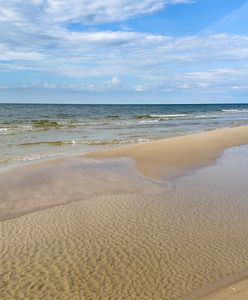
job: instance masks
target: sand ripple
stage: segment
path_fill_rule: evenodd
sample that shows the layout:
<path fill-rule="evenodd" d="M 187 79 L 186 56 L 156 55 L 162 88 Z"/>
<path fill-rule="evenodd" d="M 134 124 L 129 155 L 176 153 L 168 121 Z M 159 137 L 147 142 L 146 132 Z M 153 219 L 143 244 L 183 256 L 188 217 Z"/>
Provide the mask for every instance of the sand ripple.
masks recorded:
<path fill-rule="evenodd" d="M 229 274 L 242 268 L 244 264 L 248 265 L 247 249 L 248 243 L 246 239 L 241 240 L 240 236 L 246 237 L 246 232 L 240 228 L 238 238 L 229 241 L 228 248 L 226 242 L 230 234 L 236 234 L 232 230 L 232 223 L 228 229 L 223 223 L 223 234 L 219 232 L 221 224 L 215 224 L 204 230 L 210 220 L 201 216 L 200 221 L 194 226 L 194 220 L 200 216 L 189 213 L 180 214 L 184 208 L 183 204 L 177 203 L 177 214 L 174 209 L 176 206 L 161 202 L 161 194 L 152 198 L 134 194 L 99 197 L 38 212 L 9 221 L 2 222 L 2 245 L 4 245 L 1 255 L 2 263 L 2 279 L 3 285 L 0 293 L 1 299 L 27 299 L 27 295 L 32 299 L 173 299 L 193 289 Z M 223 218 L 222 222 L 230 222 Z M 197 213 L 199 206 L 193 212 Z M 235 258 L 234 253 L 240 256 Z"/>
<path fill-rule="evenodd" d="M 171 189 L 156 188 L 151 193 L 139 192 L 120 193 L 93 197 L 38 211 L 1 223 L 0 257 L 1 263 L 0 273 L 1 278 L 0 299 L 57 299 L 61 300 L 66 299 L 139 299 L 143 300 L 160 299 L 173 299 L 187 294 L 193 290 L 240 271 L 248 267 L 248 240 L 247 235 L 248 221 L 247 217 L 248 207 L 247 195 L 248 188 L 240 179 L 237 183 L 234 178 L 247 178 L 247 167 L 244 173 L 236 173 L 231 176 L 225 165 L 219 165 L 179 179 Z"/>

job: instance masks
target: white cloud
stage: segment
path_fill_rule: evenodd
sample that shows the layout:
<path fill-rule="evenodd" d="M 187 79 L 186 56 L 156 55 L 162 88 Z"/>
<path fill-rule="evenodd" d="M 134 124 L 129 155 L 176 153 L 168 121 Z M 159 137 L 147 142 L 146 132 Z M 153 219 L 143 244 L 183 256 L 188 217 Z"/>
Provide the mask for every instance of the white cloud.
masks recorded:
<path fill-rule="evenodd" d="M 14 51 L 8 50 L 6 51 L 1 51 L 0 54 L 0 60 L 5 61 L 19 60 L 24 61 L 38 61 L 43 59 L 44 58 L 42 54 L 38 52 L 32 51 L 25 51 L 27 52 L 19 51 Z"/>
<path fill-rule="evenodd" d="M 71 1 L 63 0 L 48 0 L 45 10 L 48 15 L 52 17 L 54 21 L 63 22 L 74 21 L 92 24 L 93 23 L 110 22 L 123 20 L 137 15 L 150 13 L 162 9 L 165 5 L 167 1 L 159 0 L 145 0 L 141 1 L 125 0 L 118 0 L 120 1 L 112 0 L 103 1 L 99 0 L 92 1 L 86 0 L 75 0 Z M 68 11 L 70 12 L 68 15 Z"/>
<path fill-rule="evenodd" d="M 104 1 L 100 0 L 33 0 L 29 1 L 13 0 L 9 0 L 1 3 L 0 20 L 4 21 L 29 22 L 45 23 L 78 22 L 91 24 L 95 23 L 110 22 L 115 22 L 139 15 L 148 14 L 162 9 L 168 5 L 186 3 L 190 3 L 193 1 L 185 0 L 108 0 Z"/>
<path fill-rule="evenodd" d="M 132 90 L 143 92 L 158 89 L 165 91 L 175 88 L 184 90 L 191 89 L 207 89 L 218 85 L 236 87 L 248 85 L 247 75 L 248 71 L 244 61 L 248 61 L 248 36 L 223 34 L 198 36 L 175 37 L 130 31 L 103 31 L 71 32 L 65 25 L 71 21 L 87 23 L 107 22 L 116 21 L 151 12 L 161 9 L 167 5 L 193 2 L 188 0 L 146 0 L 140 1 L 122 0 L 118 1 L 110 0 L 103 1 L 75 0 L 70 1 L 60 0 L 32 0 L 28 1 L 11 0 L 1 3 L 0 18 L 1 33 L 0 38 L 0 60 L 5 62 L 0 65 L 0 71 L 35 71 L 83 79 L 90 78 L 89 83 L 78 86 L 65 85 L 66 88 L 101 91 Z M 65 88 L 55 85 L 51 82 L 40 84 L 40 88 Z M 136 78 L 139 83 L 132 86 L 122 78 Z M 94 83 L 94 77 L 103 78 L 101 83 Z"/>
<path fill-rule="evenodd" d="M 21 31 L 15 31 L 17 41 L 8 40 L 8 36 L 1 36 L 0 59 L 7 63 L 0 65 L 0 70 L 4 71 L 23 70 L 30 70 L 63 75 L 77 78 L 100 77 L 107 77 L 112 78 L 102 86 L 95 84 L 84 88 L 92 90 L 107 90 L 119 88 L 123 89 L 123 85 L 119 78 L 124 76 L 135 77 L 159 87 L 164 90 L 173 87 L 181 89 L 194 88 L 205 89 L 216 83 L 225 84 L 229 82 L 233 86 L 238 85 L 237 80 L 246 80 L 247 69 L 243 62 L 248 59 L 248 40 L 248 36 L 224 35 L 177 37 L 172 37 L 133 32 L 76 32 L 72 33 L 65 29 L 59 28 L 50 28 L 42 33 L 33 34 L 27 32 L 25 36 Z M 136 85 L 135 91 L 145 91 L 150 90 L 151 86 Z M 231 65 L 227 68 L 215 67 L 219 64 Z"/>
<path fill-rule="evenodd" d="M 196 80 L 200 81 L 204 81 L 204 82 L 209 84 L 216 83 L 224 83 L 227 81 L 225 80 L 234 81 L 241 81 L 243 77 L 244 78 L 245 78 L 248 72 L 248 66 L 246 65 L 243 66 L 239 68 L 223 68 L 213 69 L 202 71 L 194 72 L 190 72 L 186 74 L 186 78 L 196 81 Z"/>
<path fill-rule="evenodd" d="M 236 90 L 248 90 L 248 85 L 246 86 L 234 85 L 236 86 L 232 86 L 229 88 Z"/>
<path fill-rule="evenodd" d="M 111 80 L 111 84 L 114 86 L 118 86 L 118 87 L 121 85 L 121 81 L 119 77 L 114 76 Z"/>
<path fill-rule="evenodd" d="M 15 61 L 15 66 L 6 64 L 2 65 L 2 68 L 6 68 L 31 69 L 63 74 L 76 77 L 100 76 L 106 74 L 107 76 L 126 75 L 133 74 L 138 76 L 150 78 L 163 76 L 180 66 L 186 69 L 189 64 L 195 68 L 200 64 L 204 67 L 209 69 L 209 65 L 223 62 L 229 64 L 241 64 L 248 59 L 248 36 L 228 35 L 194 36 L 184 37 L 171 37 L 146 33 L 130 32 L 123 32 L 119 31 L 115 32 L 108 31 L 94 32 L 71 32 L 65 29 L 56 27 L 45 29 L 40 33 L 36 27 L 33 31 L 17 28 L 12 28 L 12 36 L 8 35 L 6 26 L 1 26 L 3 31 L 0 37 L 0 60 L 9 61 Z"/>
<path fill-rule="evenodd" d="M 149 91 L 149 87 L 143 84 L 144 85 L 141 84 L 139 85 L 135 85 L 134 88 L 135 91 L 138 92 L 142 93 L 143 92 Z"/>

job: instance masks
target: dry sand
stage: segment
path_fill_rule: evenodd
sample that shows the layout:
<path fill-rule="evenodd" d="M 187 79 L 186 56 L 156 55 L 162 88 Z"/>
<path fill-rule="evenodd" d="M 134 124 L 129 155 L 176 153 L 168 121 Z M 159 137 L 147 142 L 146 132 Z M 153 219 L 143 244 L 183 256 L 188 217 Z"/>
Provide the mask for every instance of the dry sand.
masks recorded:
<path fill-rule="evenodd" d="M 243 152 L 238 148 L 224 156 L 224 160 L 210 167 L 201 169 L 170 182 L 153 180 L 140 176 L 131 170 L 131 162 L 126 159 L 97 160 L 76 158 L 32 165 L 11 170 L 1 175 L 0 182 L 1 227 L 0 244 L 0 274 L 1 278 L 0 299 L 6 300 L 25 299 L 87 299 L 123 299 L 158 300 L 175 299 L 189 295 L 190 299 L 197 299 L 207 293 L 201 289 L 207 286 L 207 292 L 217 289 L 212 284 L 224 279 L 219 286 L 229 284 L 225 278 L 248 270 L 248 220 L 247 216 L 248 206 L 247 195 L 248 161 L 247 148 Z M 228 145 L 244 144 L 247 136 L 247 127 L 172 139 L 172 144 L 189 139 L 196 141 L 189 145 L 202 148 L 197 144 L 203 135 L 208 149 L 213 149 L 210 160 Z M 155 148 L 146 144 L 143 149 L 145 153 L 143 159 Z M 243 291 L 247 281 L 240 281 L 234 286 Z M 215 292 L 204 299 L 223 299 Z M 187 155 L 184 148 L 173 148 L 177 157 L 180 149 Z M 229 137 L 236 136 L 235 142 L 229 143 Z M 168 141 L 155 142 L 168 145 Z M 205 162 L 204 148 L 201 156 Z M 161 174 L 153 172 L 154 177 Z M 196 163 L 200 163 L 200 154 Z M 110 151 L 127 151 L 123 149 Z M 165 162 L 161 156 L 163 167 Z M 227 291 L 223 288 L 219 293 Z M 158 166 L 152 170 L 159 170 Z"/>
<path fill-rule="evenodd" d="M 245 127 L 228 128 L 191 135 L 160 140 L 147 143 L 122 147 L 104 151 L 89 153 L 88 157 L 98 158 L 115 157 L 131 157 L 135 162 L 136 169 L 144 174 L 144 175 L 156 178 L 165 177 L 171 177 L 182 174 L 185 170 L 194 168 L 212 163 L 222 153 L 224 149 L 240 145 L 248 144 L 248 126 L 243 126 Z"/>

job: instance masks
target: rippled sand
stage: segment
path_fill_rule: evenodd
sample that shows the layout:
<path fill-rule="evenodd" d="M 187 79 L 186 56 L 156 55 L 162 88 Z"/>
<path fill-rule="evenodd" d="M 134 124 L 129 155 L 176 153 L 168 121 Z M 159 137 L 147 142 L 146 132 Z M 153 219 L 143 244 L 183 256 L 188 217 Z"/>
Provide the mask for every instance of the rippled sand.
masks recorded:
<path fill-rule="evenodd" d="M 1 176 L 1 202 L 4 196 L 10 203 L 4 207 L 8 213 L 2 216 L 0 243 L 1 247 L 0 257 L 1 261 L 0 273 L 1 278 L 0 299 L 150 299 L 174 299 L 187 295 L 196 290 L 205 286 L 232 275 L 247 270 L 248 266 L 248 217 L 248 184 L 248 147 L 228 150 L 222 159 L 215 165 L 198 170 L 168 182 L 150 180 L 132 172 L 129 161 L 108 161 L 101 164 L 90 160 L 81 164 L 76 159 L 68 162 L 31 166 L 22 173 L 23 168 L 5 174 L 6 181 L 12 178 L 12 191 Z M 24 192 L 26 204 L 32 208 L 28 211 L 17 204 L 22 198 Z M 53 193 L 42 207 L 37 205 L 42 197 Z M 30 167 L 31 178 L 23 176 Z M 91 177 L 87 170 L 87 165 L 92 171 Z M 93 184 L 97 177 L 97 187 Z M 11 206 L 15 210 L 11 216 Z M 102 195 L 101 188 L 107 192 Z"/>
<path fill-rule="evenodd" d="M 133 194 L 98 197 L 82 202 L 77 202 L 35 213 L 2 223 L 3 236 L 2 267 L 2 280 L 1 299 L 44 299 L 171 299 L 187 293 L 193 289 L 238 271 L 248 265 L 247 249 L 248 245 L 247 236 L 247 225 L 240 222 L 236 225 L 236 218 L 230 223 L 230 216 L 219 216 L 217 212 L 209 219 L 202 211 L 201 206 L 195 202 L 190 209 L 181 199 L 175 199 L 177 205 L 164 202 L 162 195 L 147 197 Z"/>

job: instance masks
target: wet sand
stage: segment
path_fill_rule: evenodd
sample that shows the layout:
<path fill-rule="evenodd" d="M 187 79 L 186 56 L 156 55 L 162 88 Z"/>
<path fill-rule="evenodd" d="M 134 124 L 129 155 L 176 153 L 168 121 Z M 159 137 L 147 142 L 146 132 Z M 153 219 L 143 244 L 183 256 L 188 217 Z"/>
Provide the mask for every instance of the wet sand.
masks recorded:
<path fill-rule="evenodd" d="M 248 269 L 247 269 L 225 278 L 220 279 L 213 283 L 202 287 L 193 291 L 189 295 L 178 298 L 178 300 L 246 300 L 248 295 Z"/>
<path fill-rule="evenodd" d="M 205 296 L 206 297 L 200 298 L 203 300 L 234 300 L 236 299 L 240 300 L 244 300 L 248 299 L 248 279 L 243 279 L 228 286 L 224 288 L 222 288 L 212 293 Z"/>
<path fill-rule="evenodd" d="M 248 126 L 242 126 L 244 127 L 228 128 L 185 136 L 166 139 L 150 142 L 145 144 L 141 144 L 90 153 L 86 156 L 96 158 L 121 157 L 131 157 L 135 162 L 135 166 L 137 170 L 146 176 L 157 178 L 166 177 L 171 177 L 182 174 L 188 169 L 192 169 L 213 163 L 220 154 L 227 148 L 248 144 Z"/>
<path fill-rule="evenodd" d="M 224 155 L 216 164 L 202 168 L 170 180 L 155 180 L 144 177 L 132 170 L 132 160 L 124 158 L 111 158 L 102 160 L 75 158 L 24 166 L 1 173 L 0 205 L 1 231 L 0 274 L 1 278 L 0 299 L 160 299 L 202 299 L 221 299 L 230 283 L 227 279 L 248 270 L 248 218 L 247 184 L 248 172 L 248 147 L 244 146 L 227 150 Z M 247 282 L 244 277 L 238 283 L 236 278 L 235 288 L 245 295 Z M 235 143 L 242 143 L 241 138 L 247 137 L 240 132 Z"/>

